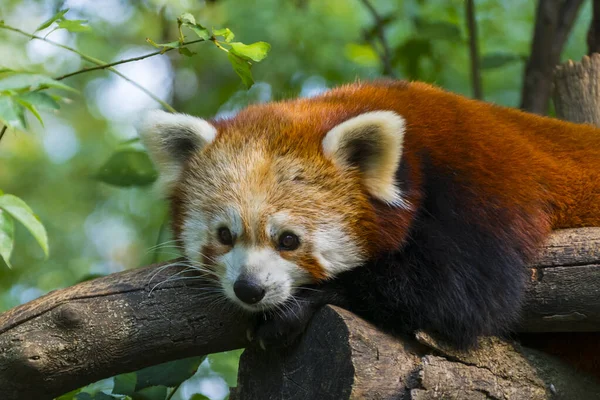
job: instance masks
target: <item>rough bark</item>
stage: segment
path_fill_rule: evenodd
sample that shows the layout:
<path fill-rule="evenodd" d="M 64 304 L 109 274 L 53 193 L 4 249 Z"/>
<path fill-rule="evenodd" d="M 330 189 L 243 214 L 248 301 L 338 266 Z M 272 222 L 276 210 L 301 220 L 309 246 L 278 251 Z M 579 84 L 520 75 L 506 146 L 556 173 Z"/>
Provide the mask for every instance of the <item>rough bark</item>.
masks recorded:
<path fill-rule="evenodd" d="M 584 56 L 581 62 L 573 62 L 571 60 L 555 68 L 554 83 L 555 87 L 554 98 L 553 98 L 557 114 L 561 118 L 572 122 L 585 123 L 589 123 L 600 127 L 600 54 L 596 53 L 590 56 Z"/>
<path fill-rule="evenodd" d="M 232 307 L 225 307 L 206 292 L 206 285 L 200 281 L 182 280 L 158 286 L 151 291 L 156 284 L 182 271 L 184 267 L 176 266 L 162 269 L 157 265 L 107 276 L 53 292 L 0 315 L 0 391 L 2 399 L 48 399 L 106 377 L 175 359 L 223 351 L 246 346 L 245 331 L 250 322 L 242 315 L 237 315 Z"/>
<path fill-rule="evenodd" d="M 562 51 L 574 23 L 583 0 L 538 0 L 536 15 L 536 21 L 530 55 L 526 66 L 522 91 L 520 108 L 526 111 L 543 115 L 547 114 L 549 102 L 552 94 L 552 81 L 554 67 L 559 64 Z"/>
<path fill-rule="evenodd" d="M 600 331 L 600 228 L 588 228 L 584 229 L 569 229 L 556 232 L 550 238 L 531 270 L 531 279 L 527 293 L 527 302 L 523 314 L 520 331 L 527 332 L 571 332 Z"/>
<path fill-rule="evenodd" d="M 166 268 L 157 265 L 103 277 L 53 292 L 0 315 L 0 391 L 5 399 L 43 399 L 58 395 L 102 378 L 179 358 L 246 347 L 245 332 L 251 321 L 212 296 L 206 282 L 190 279 L 174 281 L 155 287 L 157 283 L 178 275 L 183 267 L 174 266 Z M 529 297 L 525 310 L 528 321 L 527 329 L 600 330 L 600 297 L 597 293 L 600 284 L 594 284 L 589 277 L 583 279 L 568 298 L 553 302 L 556 286 L 543 284 L 550 271 L 558 271 L 568 277 L 572 268 L 588 267 L 597 283 L 600 273 L 600 227 L 556 232 L 542 251 L 534 270 Z M 412 345 L 399 342 L 381 346 L 390 357 L 405 358 L 397 368 L 425 353 L 411 353 Z M 387 383 L 377 390 L 387 393 L 385 386 L 395 381 L 378 380 L 379 369 L 361 372 L 362 380 Z M 568 315 L 574 311 L 586 316 L 577 322 L 552 316 Z M 322 330 L 313 344 L 335 342 L 339 337 L 331 336 L 328 340 Z M 325 385 L 323 374 L 314 378 L 314 385 Z M 325 364 L 322 371 L 337 373 L 340 367 L 330 368 Z M 368 336 L 374 338 L 385 334 L 369 331 Z M 394 348 L 404 350 L 393 357 Z M 337 359 L 339 365 L 349 360 Z M 325 375 L 327 381 L 338 380 Z M 539 271 L 543 271 L 543 278 L 539 280 Z M 331 358 L 342 357 L 333 352 Z M 431 359 L 436 366 L 439 360 Z M 305 364 L 312 368 L 315 363 Z"/>
<path fill-rule="evenodd" d="M 556 393 L 560 399 L 600 399 L 600 386 L 590 378 L 575 372 L 550 356 L 512 343 L 494 338 L 481 339 L 479 349 L 467 354 L 454 351 L 446 348 L 424 333 L 418 333 L 416 339 L 392 337 L 351 313 L 335 307 L 325 307 L 315 315 L 306 333 L 296 346 L 286 351 L 264 351 L 254 346 L 247 348 L 241 357 L 237 388 L 233 390 L 232 399 L 240 400 L 271 399 L 299 400 L 304 399 L 411 399 L 415 400 L 438 399 L 551 399 Z"/>

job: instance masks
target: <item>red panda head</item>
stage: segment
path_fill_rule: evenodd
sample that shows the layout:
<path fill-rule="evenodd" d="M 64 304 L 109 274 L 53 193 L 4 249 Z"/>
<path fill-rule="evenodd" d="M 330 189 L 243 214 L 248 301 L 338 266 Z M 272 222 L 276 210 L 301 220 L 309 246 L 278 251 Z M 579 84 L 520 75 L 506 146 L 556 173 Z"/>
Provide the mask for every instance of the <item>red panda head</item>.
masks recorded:
<path fill-rule="evenodd" d="M 289 299 L 297 287 L 331 278 L 342 272 L 360 266 L 373 255 L 381 229 L 374 201 L 389 207 L 404 207 L 404 200 L 394 181 L 402 153 L 404 119 L 390 111 L 371 111 L 335 119 L 295 112 L 286 113 L 268 106 L 257 106 L 229 120 L 208 121 L 187 115 L 153 111 L 144 116 L 138 127 L 141 137 L 160 173 L 157 185 L 172 200 L 174 232 L 190 261 L 213 272 L 226 296 L 246 309 L 257 311 L 279 306 Z"/>

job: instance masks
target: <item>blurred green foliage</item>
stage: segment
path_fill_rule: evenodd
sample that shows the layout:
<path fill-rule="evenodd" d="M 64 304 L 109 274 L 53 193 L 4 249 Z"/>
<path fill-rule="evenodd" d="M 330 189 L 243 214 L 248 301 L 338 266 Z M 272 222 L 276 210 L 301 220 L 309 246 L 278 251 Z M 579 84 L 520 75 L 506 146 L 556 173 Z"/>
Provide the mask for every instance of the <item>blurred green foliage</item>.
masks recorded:
<path fill-rule="evenodd" d="M 12 124 L 27 131 L 8 130 L 0 142 L 0 189 L 25 201 L 46 228 L 50 251 L 49 258 L 29 232 L 0 214 L 0 242 L 9 232 L 16 237 L 8 269 L 0 258 L 0 312 L 33 299 L 53 289 L 70 286 L 87 277 L 108 274 L 177 256 L 177 249 L 163 248 L 158 255 L 148 249 L 169 237 L 158 238 L 166 208 L 147 185 L 156 174 L 136 145 L 132 121 L 141 109 L 161 106 L 138 88 L 105 69 L 79 74 L 57 82 L 41 77 L 58 77 L 93 65 L 72 52 L 0 28 L 0 80 L 0 90 L 14 90 L 14 98 L 0 100 L 0 109 L 16 110 L 10 118 Z M 7 25 L 42 36 L 109 63 L 171 47 L 179 50 L 114 68 L 179 111 L 201 116 L 230 115 L 249 104 L 297 96 L 310 96 L 336 84 L 381 76 L 382 66 L 372 17 L 359 0 L 218 0 L 209 2 L 186 0 L 1 0 L 0 17 Z M 433 0 L 371 0 L 382 18 L 392 55 L 391 62 L 397 77 L 431 82 L 456 92 L 470 95 L 469 64 L 463 1 Z M 524 67 L 532 36 L 536 2 L 525 0 L 477 0 L 476 5 L 485 100 L 511 106 L 518 106 Z M 195 373 L 173 395 L 173 399 L 201 398 L 200 393 L 217 400 L 227 396 L 227 385 L 234 385 L 239 351 L 207 356 Z M 591 3 L 585 2 L 562 57 L 579 60 L 585 52 L 585 36 L 591 15 Z M 101 398 L 139 381 L 131 375 L 99 382 L 65 398 Z M 197 43 L 181 49 L 183 28 L 187 41 L 215 34 L 230 53 L 225 57 L 213 43 Z M 159 387 L 146 396 L 166 396 Z M 51 20 L 53 15 L 67 7 L 70 11 Z M 249 48 L 233 39 L 258 44 Z"/>

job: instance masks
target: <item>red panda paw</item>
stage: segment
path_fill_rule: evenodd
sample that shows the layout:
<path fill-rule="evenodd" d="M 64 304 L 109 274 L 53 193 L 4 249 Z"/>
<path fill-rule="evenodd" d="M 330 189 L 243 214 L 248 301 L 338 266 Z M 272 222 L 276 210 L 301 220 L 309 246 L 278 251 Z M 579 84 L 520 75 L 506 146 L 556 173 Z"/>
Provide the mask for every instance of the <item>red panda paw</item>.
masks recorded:
<path fill-rule="evenodd" d="M 315 308 L 310 305 L 301 306 L 296 305 L 284 310 L 282 309 L 265 314 L 265 318 L 261 317 L 255 331 L 248 334 L 248 338 L 257 343 L 264 350 L 272 348 L 278 348 L 287 347 L 295 343 L 304 331 L 314 313 Z"/>

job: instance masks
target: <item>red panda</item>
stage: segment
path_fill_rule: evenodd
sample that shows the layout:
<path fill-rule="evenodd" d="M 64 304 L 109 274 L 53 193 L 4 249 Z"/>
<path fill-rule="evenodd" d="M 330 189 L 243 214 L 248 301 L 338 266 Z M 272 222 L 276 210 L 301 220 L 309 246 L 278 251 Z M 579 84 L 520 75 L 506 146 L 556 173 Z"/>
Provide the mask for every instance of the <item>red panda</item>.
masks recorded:
<path fill-rule="evenodd" d="M 206 120 L 186 115 L 151 110 L 138 122 L 139 135 L 160 172 L 159 187 L 170 200 L 174 233 L 190 263 L 210 272 L 227 298 L 246 310 L 264 315 L 254 335 L 263 345 L 296 338 L 318 307 L 327 303 L 343 306 L 388 330 L 400 333 L 422 329 L 459 348 L 468 349 L 483 335 L 505 335 L 518 319 L 527 277 L 525 267 L 552 229 L 600 225 L 600 129 L 556 120 L 462 97 L 424 83 L 384 80 L 343 85 L 314 97 L 249 106 L 231 118 Z"/>

